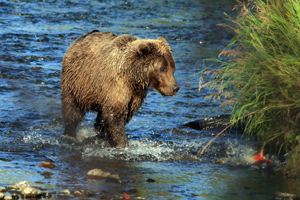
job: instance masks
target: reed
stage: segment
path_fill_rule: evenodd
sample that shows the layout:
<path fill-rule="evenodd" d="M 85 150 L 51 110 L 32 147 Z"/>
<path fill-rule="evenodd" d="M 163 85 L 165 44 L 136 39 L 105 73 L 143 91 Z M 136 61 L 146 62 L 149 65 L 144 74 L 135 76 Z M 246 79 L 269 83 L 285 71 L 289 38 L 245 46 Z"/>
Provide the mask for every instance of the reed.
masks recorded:
<path fill-rule="evenodd" d="M 228 58 L 226 62 L 218 60 L 220 67 L 216 69 L 209 67 L 202 71 L 204 74 L 210 74 L 212 78 L 206 82 L 202 78 L 200 79 L 199 90 L 205 87 L 209 87 L 213 91 L 211 95 L 206 97 L 208 99 L 219 99 L 223 101 L 221 105 L 228 106 L 232 106 L 232 121 L 237 122 L 242 121 L 246 126 L 245 133 L 263 141 L 265 145 L 270 144 L 275 147 L 277 152 L 284 152 L 292 149 L 299 144 L 300 140 L 300 2 L 297 0 L 248 0 L 247 3 L 238 2 L 236 9 L 239 9 L 239 13 L 236 18 L 231 18 L 227 16 L 232 25 L 221 25 L 234 31 L 235 35 L 230 44 L 221 52 L 219 56 L 224 56 Z"/>

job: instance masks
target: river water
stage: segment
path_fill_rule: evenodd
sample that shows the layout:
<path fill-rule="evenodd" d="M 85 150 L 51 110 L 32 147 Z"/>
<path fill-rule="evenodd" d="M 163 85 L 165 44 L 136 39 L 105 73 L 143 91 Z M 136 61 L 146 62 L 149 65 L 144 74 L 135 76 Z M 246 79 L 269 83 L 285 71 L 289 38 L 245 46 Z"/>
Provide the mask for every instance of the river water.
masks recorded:
<path fill-rule="evenodd" d="M 87 190 L 97 192 L 109 199 L 125 192 L 134 197 L 142 197 L 149 199 L 272 199 L 277 191 L 300 193 L 296 188 L 277 171 L 273 169 L 259 169 L 251 167 L 244 158 L 257 153 L 260 143 L 251 141 L 239 134 L 226 133 L 220 136 L 203 155 L 198 155 L 206 143 L 219 132 L 209 130 L 199 131 L 182 127 L 183 123 L 231 112 L 219 106 L 219 102 L 209 102 L 202 99 L 211 92 L 207 90 L 198 93 L 200 71 L 202 67 L 201 61 L 206 58 L 216 57 L 229 42 L 232 35 L 215 25 L 226 22 L 223 12 L 231 13 L 235 0 L 163 0 L 146 1 L 140 0 L 118 1 L 66 1 L 42 1 L 12 0 L 0 2 L 0 127 L 0 187 L 26 180 L 32 185 L 54 193 L 67 188 L 71 190 Z M 93 134 L 92 128 L 95 114 L 88 114 L 78 129 L 78 141 L 63 136 L 63 124 L 61 112 L 60 89 L 60 73 L 62 59 L 69 45 L 77 38 L 95 29 L 104 32 L 108 31 L 120 34 L 129 34 L 144 38 L 165 37 L 171 46 L 176 63 L 176 79 L 181 88 L 176 97 L 163 97 L 154 90 L 150 90 L 143 106 L 126 127 L 130 147 L 123 149 L 113 149 L 108 147 L 106 143 L 83 145 L 79 139 Z M 104 180 L 93 180 L 85 178 L 86 172 L 95 167 L 119 175 L 123 183 L 108 182 Z M 55 168 L 48 170 L 37 166 L 43 161 L 50 161 L 55 164 Z M 217 164 L 217 160 L 224 157 L 228 159 L 226 164 Z M 54 174 L 49 178 L 41 174 L 47 170 Z M 100 199 L 100 195 L 86 199 Z M 51 199 L 58 199 L 55 193 Z"/>

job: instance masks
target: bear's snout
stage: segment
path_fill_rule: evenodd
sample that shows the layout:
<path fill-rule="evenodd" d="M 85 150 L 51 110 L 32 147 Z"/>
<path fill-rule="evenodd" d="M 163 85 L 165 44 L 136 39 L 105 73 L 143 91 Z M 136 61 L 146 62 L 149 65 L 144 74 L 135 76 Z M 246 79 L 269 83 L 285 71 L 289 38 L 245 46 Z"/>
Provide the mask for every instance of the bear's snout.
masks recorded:
<path fill-rule="evenodd" d="M 173 91 L 174 95 L 176 95 L 180 88 L 177 84 L 176 82 L 175 85 L 173 87 Z"/>
<path fill-rule="evenodd" d="M 160 88 L 158 91 L 164 96 L 175 96 L 179 90 L 181 88 L 177 85 L 176 81 L 175 84 Z"/>

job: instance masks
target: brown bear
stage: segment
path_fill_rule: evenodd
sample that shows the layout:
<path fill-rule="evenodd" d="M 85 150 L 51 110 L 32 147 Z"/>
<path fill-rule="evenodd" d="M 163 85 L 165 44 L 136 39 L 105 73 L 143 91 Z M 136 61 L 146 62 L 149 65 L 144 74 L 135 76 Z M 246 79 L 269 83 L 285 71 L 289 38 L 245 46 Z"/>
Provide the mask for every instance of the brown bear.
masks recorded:
<path fill-rule="evenodd" d="M 140 39 L 136 37 L 124 34 L 119 36 L 113 33 L 105 32 L 100 32 L 96 30 L 82 36 L 72 43 L 66 53 L 63 60 L 61 78 L 62 100 L 62 109 L 65 126 L 64 134 L 70 136 L 76 137 L 76 129 L 87 111 L 98 112 L 94 126 L 94 130 L 98 133 L 98 137 L 104 136 L 109 143 L 111 147 L 124 147 L 129 145 L 125 131 L 125 126 L 141 106 L 146 96 L 149 87 L 153 88 L 164 96 L 169 96 L 176 95 L 179 89 L 174 77 L 175 67 L 175 62 L 171 53 L 171 50 L 166 40 L 162 38 L 152 39 Z"/>

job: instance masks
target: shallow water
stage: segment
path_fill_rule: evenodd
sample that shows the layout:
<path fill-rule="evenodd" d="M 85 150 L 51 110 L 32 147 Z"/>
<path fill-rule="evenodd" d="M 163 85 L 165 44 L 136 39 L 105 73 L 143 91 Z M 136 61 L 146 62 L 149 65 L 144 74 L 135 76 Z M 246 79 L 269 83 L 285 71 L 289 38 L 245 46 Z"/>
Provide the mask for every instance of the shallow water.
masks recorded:
<path fill-rule="evenodd" d="M 125 192 L 134 197 L 140 196 L 149 199 L 272 199 L 277 191 L 300 193 L 276 171 L 272 169 L 257 169 L 250 166 L 245 159 L 258 151 L 259 144 L 239 135 L 229 133 L 221 135 L 210 147 L 202 157 L 198 156 L 204 146 L 217 132 L 211 131 L 197 131 L 179 126 L 187 122 L 231 112 L 218 106 L 220 102 L 208 102 L 203 100 L 209 91 L 198 92 L 199 72 L 202 68 L 201 59 L 215 57 L 228 43 L 232 35 L 215 25 L 225 22 L 223 12 L 231 12 L 236 0 L 160 1 L 58 1 L 12 1 L 0 2 L 0 81 L 0 135 L 1 139 L 0 154 L 0 187 L 26 180 L 32 185 L 54 192 L 58 192 L 64 189 L 97 191 L 108 198 Z M 144 38 L 165 37 L 171 46 L 176 63 L 176 79 L 181 88 L 177 96 L 171 97 L 163 97 L 151 89 L 143 106 L 126 127 L 130 147 L 123 149 L 113 149 L 108 147 L 106 143 L 91 145 L 82 145 L 79 141 L 63 136 L 63 125 L 61 113 L 60 88 L 60 77 L 61 61 L 68 47 L 77 37 L 98 28 L 101 32 L 110 31 L 119 34 L 129 34 Z M 122 184 L 86 179 L 85 174 L 94 167 L 117 174 L 122 178 Z M 95 115 L 91 113 L 85 119 L 78 130 L 78 139 L 93 134 L 92 128 Z M 50 179 L 40 174 L 47 169 L 36 166 L 43 161 L 52 161 L 56 166 Z M 216 164 L 217 159 L 227 158 L 225 164 Z M 57 199 L 55 194 L 51 199 Z M 147 181 L 152 179 L 156 182 Z"/>

